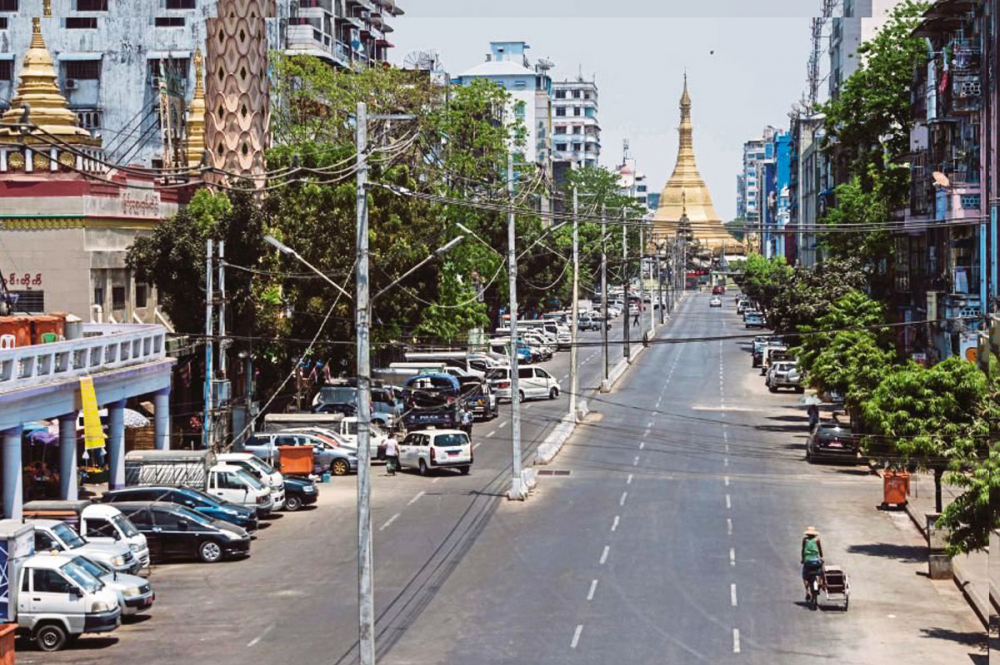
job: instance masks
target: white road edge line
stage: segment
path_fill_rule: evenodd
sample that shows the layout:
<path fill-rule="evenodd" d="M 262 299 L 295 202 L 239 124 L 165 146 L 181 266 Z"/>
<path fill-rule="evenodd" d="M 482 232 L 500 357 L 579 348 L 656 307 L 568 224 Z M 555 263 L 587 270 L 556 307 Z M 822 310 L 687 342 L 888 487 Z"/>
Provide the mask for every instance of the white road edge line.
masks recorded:
<path fill-rule="evenodd" d="M 620 499 L 620 506 L 623 506 L 625 503 L 628 495 L 628 491 L 624 491 Z"/>
<path fill-rule="evenodd" d="M 620 518 L 620 516 L 616 515 L 613 521 L 612 528 L 611 526 L 611 531 L 614 532 L 617 530 L 619 524 Z"/>
<path fill-rule="evenodd" d="M 582 631 L 583 625 L 581 624 L 576 626 L 571 643 L 570 648 L 572 649 L 576 649 L 578 645 Z"/>
<path fill-rule="evenodd" d="M 731 605 L 734 607 L 738 606 L 737 595 L 737 591 L 736 584 L 732 582 L 731 587 Z"/>
<path fill-rule="evenodd" d="M 587 595 L 587 600 L 592 601 L 594 597 L 598 583 L 598 579 L 593 579 L 589 591 Z"/>
<path fill-rule="evenodd" d="M 385 522 L 379 529 L 380 532 L 384 530 L 400 517 L 400 513 L 396 513 Z"/>
<path fill-rule="evenodd" d="M 741 653 L 740 644 L 740 640 L 739 629 L 733 628 L 733 653 Z"/>
<path fill-rule="evenodd" d="M 606 563 L 610 549 L 610 545 L 605 545 L 602 554 L 600 558 L 599 565 L 603 565 Z"/>
<path fill-rule="evenodd" d="M 408 506 L 413 504 L 417 501 L 423 496 L 425 495 L 425 491 L 421 491 L 411 499 L 407 504 Z"/>

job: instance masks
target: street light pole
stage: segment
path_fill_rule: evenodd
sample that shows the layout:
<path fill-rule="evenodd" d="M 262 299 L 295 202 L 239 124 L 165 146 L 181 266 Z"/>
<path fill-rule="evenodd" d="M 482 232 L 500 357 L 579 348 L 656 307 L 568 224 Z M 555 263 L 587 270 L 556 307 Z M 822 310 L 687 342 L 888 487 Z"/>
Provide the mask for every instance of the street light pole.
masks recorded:
<path fill-rule="evenodd" d="M 508 153 L 507 178 L 507 187 L 509 199 L 508 222 L 508 265 L 509 287 L 510 329 L 511 416 L 512 464 L 511 487 L 508 496 L 510 500 L 525 500 L 525 496 L 522 479 L 520 404 L 519 376 L 517 346 L 517 293 L 516 286 L 517 276 L 515 230 L 513 153 Z"/>
<path fill-rule="evenodd" d="M 608 329 L 609 322 L 608 311 L 607 259 L 606 248 L 607 235 L 606 228 L 606 207 L 602 204 L 602 215 L 601 220 L 602 240 L 601 288 L 603 317 L 602 324 L 602 355 L 603 373 L 602 390 L 605 391 L 609 390 L 609 368 Z"/>
<path fill-rule="evenodd" d="M 360 665 L 375 665 L 375 625 L 373 588 L 373 552 L 370 501 L 371 490 L 370 465 L 370 402 L 369 287 L 369 256 L 367 190 L 367 107 L 363 101 L 357 104 L 356 129 L 357 173 L 356 198 L 357 230 L 356 308 L 357 348 L 357 402 L 358 508 L 357 512 L 358 536 L 359 648 Z"/>
<path fill-rule="evenodd" d="M 578 366 L 578 349 L 577 345 L 579 325 L 579 253 L 578 216 L 578 189 L 574 185 L 573 192 L 573 275 L 571 317 L 571 329 L 570 372 L 571 376 L 569 402 L 569 412 L 575 421 L 577 417 L 577 398 L 579 385 Z"/>
<path fill-rule="evenodd" d="M 656 257 L 658 296 L 661 327 L 665 322 L 665 312 L 666 304 L 663 292 L 663 282 L 661 266 L 661 249 L 657 244 L 656 248 L 657 252 Z"/>
<path fill-rule="evenodd" d="M 624 355 L 626 359 L 630 359 L 630 312 L 629 281 L 627 259 L 627 226 L 625 223 L 625 212 L 623 208 L 622 213 L 622 226 L 623 260 L 622 271 L 624 286 L 624 314 L 623 318 L 624 328 Z"/>

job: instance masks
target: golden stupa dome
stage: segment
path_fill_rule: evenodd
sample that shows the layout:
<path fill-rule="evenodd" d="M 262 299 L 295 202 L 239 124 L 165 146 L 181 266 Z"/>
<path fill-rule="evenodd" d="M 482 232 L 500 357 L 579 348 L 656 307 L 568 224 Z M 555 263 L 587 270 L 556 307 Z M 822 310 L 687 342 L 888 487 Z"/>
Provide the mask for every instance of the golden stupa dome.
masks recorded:
<path fill-rule="evenodd" d="M 41 21 L 37 17 L 33 19 L 33 35 L 28 49 L 25 54 L 18 87 L 12 99 L 10 108 L 0 119 L 0 143 L 22 143 L 45 144 L 53 142 L 57 139 L 69 144 L 94 146 L 100 144 L 100 139 L 93 138 L 88 131 L 80 126 L 76 114 L 69 109 L 67 101 L 60 91 L 52 57 L 45 44 L 41 31 Z M 23 133 L 17 128 L 9 126 L 23 121 L 25 106 L 28 110 L 26 122 L 34 127 Z M 46 136 L 47 140 L 42 140 L 40 136 Z"/>

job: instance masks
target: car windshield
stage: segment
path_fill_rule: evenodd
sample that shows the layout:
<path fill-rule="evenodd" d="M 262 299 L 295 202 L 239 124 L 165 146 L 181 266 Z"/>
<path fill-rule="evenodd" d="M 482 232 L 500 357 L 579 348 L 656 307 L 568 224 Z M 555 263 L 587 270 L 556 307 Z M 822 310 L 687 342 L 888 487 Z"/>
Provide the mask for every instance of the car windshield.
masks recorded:
<path fill-rule="evenodd" d="M 203 526 L 213 526 L 213 520 L 194 511 L 183 507 L 175 507 L 177 514 L 182 515 L 189 520 Z"/>
<path fill-rule="evenodd" d="M 241 469 L 235 472 L 237 476 L 243 479 L 246 484 L 258 491 L 263 490 L 265 487 L 259 480 L 245 470 Z"/>
<path fill-rule="evenodd" d="M 80 587 L 89 593 L 93 593 L 103 588 L 103 583 L 94 575 L 81 565 L 74 559 L 63 565 L 60 570 Z"/>
<path fill-rule="evenodd" d="M 509 369 L 505 368 L 496 368 L 488 370 L 485 378 L 492 380 L 499 380 L 508 378 Z"/>
<path fill-rule="evenodd" d="M 452 434 L 445 434 L 437 435 L 434 439 L 434 446 L 439 447 L 451 447 L 467 445 L 469 441 L 468 437 L 463 433 L 454 433 Z"/>
<path fill-rule="evenodd" d="M 81 556 L 76 556 L 72 561 L 84 569 L 96 578 L 100 579 L 103 576 L 111 573 L 110 569 L 97 562 Z"/>
<path fill-rule="evenodd" d="M 72 528 L 62 523 L 58 523 L 51 529 L 57 538 L 67 545 L 68 548 L 73 549 L 83 547 L 86 543 Z"/>
<path fill-rule="evenodd" d="M 275 469 L 271 466 L 255 457 L 251 457 L 245 460 L 248 466 L 252 467 L 263 474 L 268 475 L 275 473 Z"/>
<path fill-rule="evenodd" d="M 320 389 L 319 400 L 320 404 L 354 404 L 356 401 L 356 389 L 351 387 L 337 386 L 325 386 Z"/>
<path fill-rule="evenodd" d="M 126 538 L 130 538 L 139 535 L 139 532 L 128 518 L 121 514 L 117 514 L 111 517 L 111 521 L 121 532 Z"/>

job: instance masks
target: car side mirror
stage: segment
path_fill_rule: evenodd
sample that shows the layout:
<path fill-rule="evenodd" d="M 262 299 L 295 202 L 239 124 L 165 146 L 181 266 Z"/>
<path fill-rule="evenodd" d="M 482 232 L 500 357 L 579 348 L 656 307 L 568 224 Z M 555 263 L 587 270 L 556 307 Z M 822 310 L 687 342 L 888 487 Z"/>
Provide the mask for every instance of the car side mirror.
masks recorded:
<path fill-rule="evenodd" d="M 83 597 L 83 593 L 82 590 L 75 586 L 71 585 L 69 589 L 69 595 L 73 598 L 79 599 Z"/>

